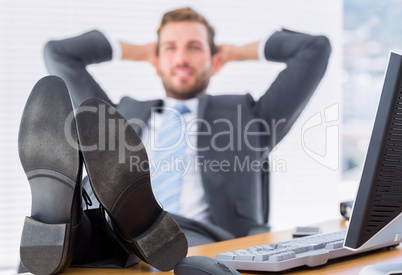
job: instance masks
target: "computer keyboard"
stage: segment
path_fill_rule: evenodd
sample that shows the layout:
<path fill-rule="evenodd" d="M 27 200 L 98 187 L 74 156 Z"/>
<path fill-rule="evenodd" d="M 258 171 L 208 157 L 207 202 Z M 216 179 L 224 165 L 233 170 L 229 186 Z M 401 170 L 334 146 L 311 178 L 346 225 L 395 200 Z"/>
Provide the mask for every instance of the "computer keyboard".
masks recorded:
<path fill-rule="evenodd" d="M 316 235 L 299 238 L 281 242 L 262 245 L 239 250 L 220 253 L 216 255 L 216 259 L 229 265 L 239 270 L 247 270 L 260 271 L 277 272 L 301 266 L 307 266 L 311 267 L 326 264 L 328 260 L 356 254 L 372 250 L 390 246 L 397 246 L 399 242 L 385 244 L 371 249 L 367 249 L 360 251 L 354 251 L 344 248 L 343 244 L 346 233 L 346 230 L 336 232 Z"/>

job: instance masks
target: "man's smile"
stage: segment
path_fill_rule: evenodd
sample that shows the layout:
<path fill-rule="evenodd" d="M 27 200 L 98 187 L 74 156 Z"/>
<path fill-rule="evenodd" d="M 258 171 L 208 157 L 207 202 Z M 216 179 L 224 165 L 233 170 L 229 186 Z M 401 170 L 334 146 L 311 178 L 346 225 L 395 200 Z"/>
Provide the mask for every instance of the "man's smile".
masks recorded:
<path fill-rule="evenodd" d="M 188 67 L 179 67 L 174 69 L 172 75 L 180 79 L 186 79 L 192 76 L 193 74 L 193 69 L 192 69 Z"/>

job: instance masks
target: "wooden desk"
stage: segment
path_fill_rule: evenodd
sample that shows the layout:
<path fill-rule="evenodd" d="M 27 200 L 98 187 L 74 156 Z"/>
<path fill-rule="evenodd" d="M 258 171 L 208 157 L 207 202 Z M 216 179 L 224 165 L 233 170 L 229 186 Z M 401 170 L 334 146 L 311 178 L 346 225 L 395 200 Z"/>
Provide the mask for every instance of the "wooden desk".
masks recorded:
<path fill-rule="evenodd" d="M 370 264 L 387 263 L 395 263 L 402 262 L 402 247 L 396 247 L 398 248 L 379 252 L 371 252 L 341 259 L 333 260 L 327 264 L 322 266 L 313 268 L 303 267 L 291 270 L 283 274 L 327 274 L 325 275 L 334 274 L 339 275 L 354 274 L 358 274 L 363 267 Z M 217 253 L 256 246 L 265 243 L 269 243 L 287 240 L 291 238 L 291 230 L 268 233 L 227 241 L 189 248 L 188 256 L 199 255 L 208 256 L 214 258 Z M 125 269 L 103 269 L 81 268 L 70 268 L 62 274 L 83 274 L 88 275 L 92 274 L 96 275 L 117 274 L 173 274 L 173 272 L 161 272 L 151 267 L 143 262 L 129 268 Z M 324 233 L 338 231 L 346 227 L 343 221 L 331 221 L 318 224 L 322 229 Z M 242 274 L 263 274 L 260 272 L 242 272 Z"/>

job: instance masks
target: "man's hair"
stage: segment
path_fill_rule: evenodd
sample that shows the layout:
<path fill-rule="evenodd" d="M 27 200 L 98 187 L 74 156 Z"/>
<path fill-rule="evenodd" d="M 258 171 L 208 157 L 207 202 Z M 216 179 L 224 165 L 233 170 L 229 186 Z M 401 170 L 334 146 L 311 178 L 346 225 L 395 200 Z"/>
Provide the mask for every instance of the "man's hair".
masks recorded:
<path fill-rule="evenodd" d="M 159 43 L 160 33 L 163 27 L 167 24 L 173 22 L 182 22 L 184 21 L 197 22 L 202 24 L 207 28 L 209 47 L 210 45 L 211 56 L 217 52 L 217 48 L 214 41 L 215 32 L 213 28 L 203 16 L 190 8 L 181 8 L 183 9 L 178 9 L 170 11 L 164 14 L 161 21 L 158 31 L 157 30 L 158 36 L 158 45 Z M 159 54 L 159 45 L 157 48 L 157 54 Z"/>

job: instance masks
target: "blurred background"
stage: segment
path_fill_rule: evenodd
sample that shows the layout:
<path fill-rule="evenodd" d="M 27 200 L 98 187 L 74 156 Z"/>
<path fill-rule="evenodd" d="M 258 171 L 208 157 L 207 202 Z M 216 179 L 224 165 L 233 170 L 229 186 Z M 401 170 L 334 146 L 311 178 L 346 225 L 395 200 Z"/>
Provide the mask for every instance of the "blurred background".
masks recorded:
<path fill-rule="evenodd" d="M 384 76 L 384 71 L 387 65 L 390 50 L 399 51 L 402 47 L 402 25 L 400 24 L 402 12 L 400 8 L 402 2 L 395 0 L 381 2 L 370 0 L 345 0 L 343 11 L 343 68 L 342 111 L 343 115 L 342 126 L 344 134 L 342 148 L 344 156 L 342 160 L 342 170 L 344 179 L 355 178 L 360 172 L 361 165 L 368 145 L 377 106 L 382 87 Z"/>
<path fill-rule="evenodd" d="M 339 202 L 354 198 L 375 114 L 390 49 L 398 49 L 402 45 L 399 1 L 349 0 L 322 1 L 318 0 L 294 0 L 274 1 L 256 0 L 214 1 L 210 0 L 196 1 L 175 0 L 170 2 L 159 0 L 144 1 L 134 0 L 98 1 L 92 0 L 83 1 L 73 0 L 58 1 L 44 0 L 0 0 L 0 240 L 0 275 L 17 273 L 19 243 L 24 217 L 30 214 L 31 200 L 29 186 L 18 158 L 17 141 L 19 123 L 24 105 L 29 93 L 36 81 L 47 74 L 42 57 L 43 46 L 48 40 L 69 37 L 96 28 L 117 39 L 140 44 L 156 41 L 156 31 L 163 13 L 172 9 L 190 6 L 205 16 L 216 29 L 216 43 L 247 44 L 264 38 L 283 27 L 308 33 L 325 35 L 330 39 L 333 49 L 327 72 L 311 101 L 290 133 L 271 154 L 271 205 L 269 222 L 275 230 L 310 224 L 326 220 L 339 218 Z M 114 101 L 118 102 L 122 96 L 131 96 L 140 99 L 160 98 L 164 94 L 162 85 L 153 68 L 147 63 L 116 62 L 89 66 L 89 70 Z M 264 93 L 280 70 L 284 68 L 282 63 L 246 62 L 229 64 L 211 81 L 208 92 L 212 94 L 249 93 L 256 99 Z M 322 123 L 311 125 L 311 121 L 318 119 Z"/>

